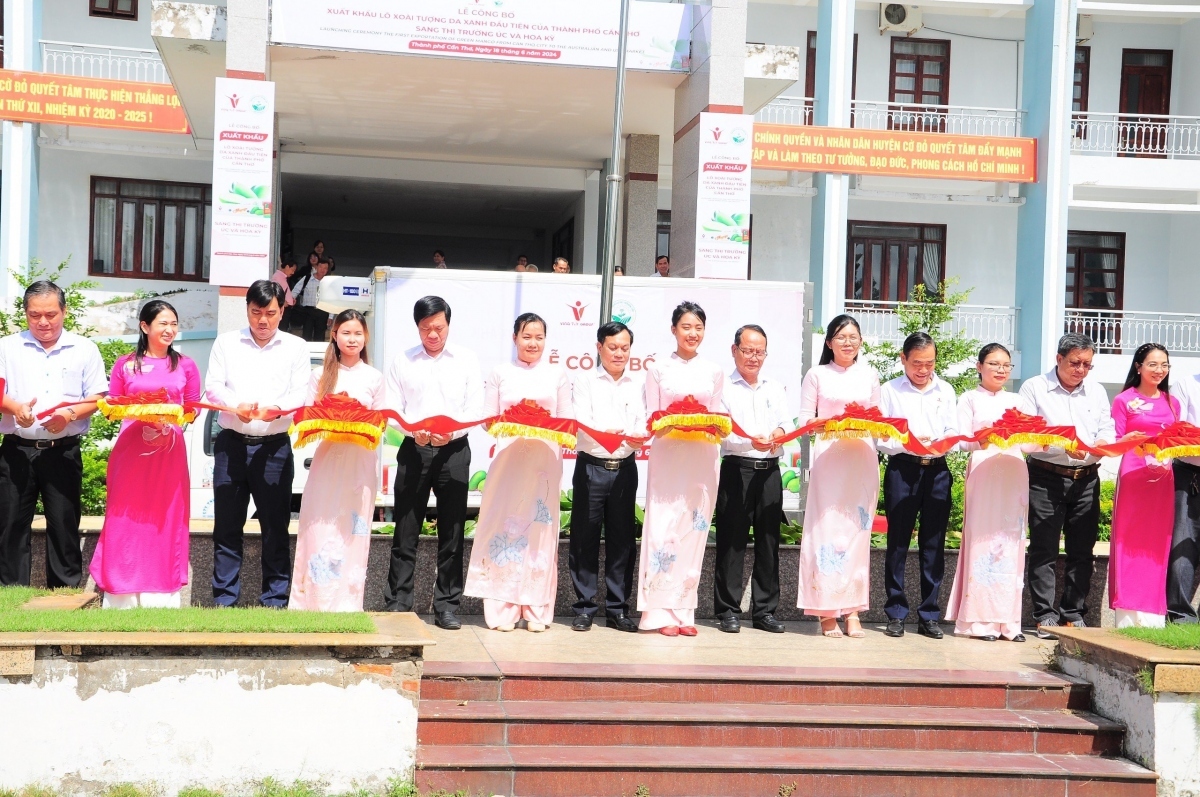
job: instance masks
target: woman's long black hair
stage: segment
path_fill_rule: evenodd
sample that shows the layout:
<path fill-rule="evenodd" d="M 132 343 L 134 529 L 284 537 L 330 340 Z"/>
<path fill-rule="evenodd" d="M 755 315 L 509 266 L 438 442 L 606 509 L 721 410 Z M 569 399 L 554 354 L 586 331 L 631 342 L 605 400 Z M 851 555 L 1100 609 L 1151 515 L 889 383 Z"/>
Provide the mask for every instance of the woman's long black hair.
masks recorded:
<path fill-rule="evenodd" d="M 1145 343 L 1138 347 L 1134 355 L 1123 389 L 1139 386 L 1142 378 L 1138 372 L 1138 367 L 1142 365 L 1151 351 L 1160 351 L 1169 358 L 1169 353 L 1164 345 L 1157 343 Z M 1169 397 L 1170 393 L 1169 382 L 1169 371 L 1157 388 Z"/>
<path fill-rule="evenodd" d="M 847 314 L 841 314 L 832 319 L 827 328 L 824 345 L 818 364 L 823 365 L 832 362 L 834 358 L 831 346 L 835 337 L 847 326 L 852 326 L 858 331 L 861 338 L 861 329 L 857 321 L 851 316 Z"/>
<path fill-rule="evenodd" d="M 151 325 L 161 312 L 165 310 L 169 311 L 178 318 L 178 313 L 170 303 L 160 299 L 154 299 L 144 305 L 139 314 L 139 337 L 135 351 L 134 362 L 135 372 L 142 373 L 142 361 L 149 351 L 148 334 L 141 330 L 141 324 Z M 173 346 L 168 346 L 167 355 L 170 361 L 169 370 L 174 371 L 178 367 L 180 356 Z"/>

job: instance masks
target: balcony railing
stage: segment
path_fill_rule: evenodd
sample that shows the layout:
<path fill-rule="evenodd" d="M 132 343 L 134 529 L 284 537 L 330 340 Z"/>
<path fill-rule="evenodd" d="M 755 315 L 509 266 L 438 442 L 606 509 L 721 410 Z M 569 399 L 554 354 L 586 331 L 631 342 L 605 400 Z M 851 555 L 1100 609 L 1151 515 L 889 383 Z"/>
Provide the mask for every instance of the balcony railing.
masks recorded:
<path fill-rule="evenodd" d="M 1087 112 L 1073 115 L 1071 122 L 1072 151 L 1113 156 L 1174 158 L 1200 158 L 1200 117 L 1157 115 L 1137 115 Z"/>
<path fill-rule="evenodd" d="M 155 50 L 103 46 L 66 42 L 42 40 L 42 71 L 49 73 L 82 77 L 158 83 L 171 83 L 161 58 Z"/>
<path fill-rule="evenodd" d="M 964 106 L 903 104 L 860 100 L 853 100 L 851 115 L 851 126 L 856 128 L 1013 137 L 1021 135 L 1025 111 L 1021 110 Z M 755 118 L 758 122 L 776 124 L 813 125 L 813 99 L 782 97 L 775 99 L 757 112 Z"/>
<path fill-rule="evenodd" d="M 1094 340 L 1100 353 L 1131 354 L 1143 343 L 1160 343 L 1173 354 L 1200 354 L 1200 314 L 1161 313 L 1115 310 L 1066 309 L 1065 331 L 1085 334 Z"/>
<path fill-rule="evenodd" d="M 1016 347 L 1016 333 L 1019 311 L 1013 307 L 978 305 L 960 305 L 955 311 L 952 319 L 944 327 L 945 331 L 952 333 L 963 332 L 967 337 L 978 340 L 981 344 L 999 342 L 1014 351 Z M 899 343 L 903 338 L 900 329 L 900 320 L 896 310 L 903 303 L 878 301 L 846 300 L 846 311 L 859 322 L 863 336 L 868 339 L 885 340 Z"/>

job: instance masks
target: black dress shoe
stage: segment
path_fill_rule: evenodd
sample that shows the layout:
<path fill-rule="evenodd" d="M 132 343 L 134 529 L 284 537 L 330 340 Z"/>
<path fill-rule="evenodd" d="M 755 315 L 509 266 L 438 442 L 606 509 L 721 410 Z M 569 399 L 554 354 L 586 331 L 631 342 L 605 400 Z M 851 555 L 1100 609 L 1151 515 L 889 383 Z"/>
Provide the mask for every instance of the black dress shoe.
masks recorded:
<path fill-rule="evenodd" d="M 885 635 L 891 637 L 897 638 L 903 636 L 905 632 L 903 620 L 890 618 L 885 630 Z"/>
<path fill-rule="evenodd" d="M 986 635 L 975 638 L 982 641 L 993 642 L 997 641 L 998 637 L 995 635 Z"/>
<path fill-rule="evenodd" d="M 592 616 L 586 615 L 577 615 L 572 622 L 572 629 L 576 631 L 588 631 L 591 629 L 593 622 Z"/>
<path fill-rule="evenodd" d="M 731 633 L 739 633 L 741 626 L 739 618 L 733 615 L 718 618 L 719 623 L 718 626 L 722 632 Z"/>
<path fill-rule="evenodd" d="M 619 614 L 611 614 L 606 616 L 606 623 L 607 627 L 623 632 L 634 633 L 638 632 L 638 623 L 623 612 Z"/>
<path fill-rule="evenodd" d="M 457 630 L 461 629 L 461 622 L 452 611 L 435 612 L 434 622 L 437 627 L 447 630 Z"/>
<path fill-rule="evenodd" d="M 933 639 L 941 639 L 945 636 L 937 621 L 919 620 L 918 625 L 918 633 Z"/>
<path fill-rule="evenodd" d="M 1026 641 L 1026 637 L 1023 633 L 1019 633 L 1010 641 L 1022 643 Z"/>
<path fill-rule="evenodd" d="M 754 620 L 752 624 L 755 629 L 774 633 L 785 633 L 785 627 L 782 623 L 774 618 L 773 614 L 767 614 L 762 617 Z"/>

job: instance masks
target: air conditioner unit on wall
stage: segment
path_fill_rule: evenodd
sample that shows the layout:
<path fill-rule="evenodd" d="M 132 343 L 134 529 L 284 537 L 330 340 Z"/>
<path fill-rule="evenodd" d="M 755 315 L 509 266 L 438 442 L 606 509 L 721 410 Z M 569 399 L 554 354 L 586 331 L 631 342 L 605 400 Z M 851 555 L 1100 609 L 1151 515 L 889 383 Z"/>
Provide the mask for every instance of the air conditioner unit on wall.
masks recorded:
<path fill-rule="evenodd" d="M 903 33 L 910 36 L 916 33 L 922 26 L 920 9 L 916 6 L 892 3 L 880 3 L 879 28 L 881 35 L 889 31 Z"/>
<path fill-rule="evenodd" d="M 1082 14 L 1077 16 L 1077 28 L 1076 39 L 1077 43 L 1082 43 L 1090 41 L 1094 35 L 1093 16 Z"/>

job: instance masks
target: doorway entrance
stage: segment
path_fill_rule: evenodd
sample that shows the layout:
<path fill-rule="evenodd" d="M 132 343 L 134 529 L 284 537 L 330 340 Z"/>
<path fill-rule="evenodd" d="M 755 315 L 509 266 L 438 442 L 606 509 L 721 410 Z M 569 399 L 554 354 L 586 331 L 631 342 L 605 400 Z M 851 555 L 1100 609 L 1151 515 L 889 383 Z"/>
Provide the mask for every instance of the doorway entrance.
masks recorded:
<path fill-rule="evenodd" d="M 1128 157 L 1166 157 L 1167 130 L 1170 105 L 1172 51 L 1125 49 L 1123 53 L 1120 92 L 1120 155 Z"/>

